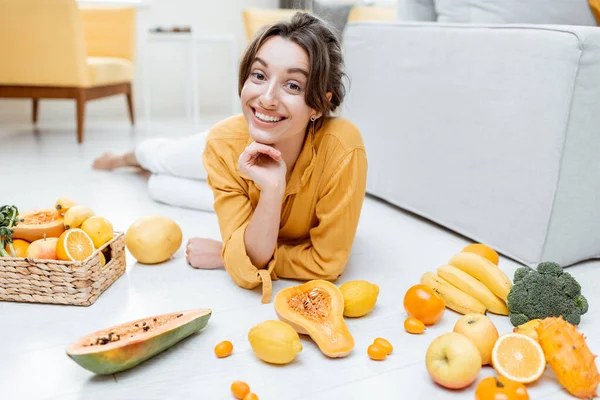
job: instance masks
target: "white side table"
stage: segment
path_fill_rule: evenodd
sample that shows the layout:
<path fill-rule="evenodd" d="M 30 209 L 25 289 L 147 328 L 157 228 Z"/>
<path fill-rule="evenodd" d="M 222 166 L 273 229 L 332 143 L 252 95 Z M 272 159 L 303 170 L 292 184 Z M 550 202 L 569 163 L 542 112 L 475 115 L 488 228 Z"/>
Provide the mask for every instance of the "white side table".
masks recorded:
<path fill-rule="evenodd" d="M 189 68 L 188 75 L 191 83 L 186 86 L 186 118 L 193 117 L 194 126 L 198 126 L 200 121 L 199 109 L 200 95 L 198 87 L 198 44 L 216 42 L 224 42 L 229 43 L 231 50 L 231 77 L 233 89 L 231 95 L 232 114 L 237 113 L 239 106 L 239 101 L 237 91 L 237 79 L 238 49 L 237 42 L 233 34 L 204 34 L 159 32 L 161 33 L 148 32 L 146 38 L 146 47 L 144 57 L 143 71 L 144 81 L 144 113 L 147 126 L 149 126 L 151 119 L 151 107 L 150 62 L 151 46 L 153 42 L 181 42 L 188 43 Z"/>

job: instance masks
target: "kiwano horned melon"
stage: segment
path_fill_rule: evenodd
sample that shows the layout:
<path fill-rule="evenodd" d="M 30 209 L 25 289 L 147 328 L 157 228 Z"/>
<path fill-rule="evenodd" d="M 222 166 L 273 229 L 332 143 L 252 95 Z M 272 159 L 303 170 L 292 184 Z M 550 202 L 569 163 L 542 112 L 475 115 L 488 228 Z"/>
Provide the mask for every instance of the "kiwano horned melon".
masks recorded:
<path fill-rule="evenodd" d="M 110 374 L 126 370 L 136 366 L 170 347 L 206 326 L 212 313 L 211 309 L 199 309 L 159 315 L 125 323 L 87 335 L 69 346 L 66 352 L 69 357 L 82 367 L 97 374 Z"/>
<path fill-rule="evenodd" d="M 144 264 L 157 264 L 168 260 L 180 247 L 182 243 L 182 231 L 176 223 L 167 217 L 161 216 L 145 216 L 135 221 L 128 229 L 125 236 L 125 243 L 129 251 L 138 262 Z"/>
<path fill-rule="evenodd" d="M 346 324 L 343 316 L 344 308 L 344 298 L 339 288 L 329 281 L 321 280 L 313 280 L 306 283 L 280 290 L 275 297 L 274 302 L 275 311 L 279 319 L 288 324 L 300 334 L 309 335 L 318 346 L 321 352 L 328 357 L 345 357 L 351 352 L 354 346 L 354 340 Z"/>
<path fill-rule="evenodd" d="M 54 237 L 58 238 L 65 230 L 63 217 L 58 211 L 53 208 L 39 208 L 24 212 L 19 214 L 18 218 L 24 220 L 19 222 L 13 228 L 13 239 L 22 239 L 31 242 L 41 239 Z"/>
<path fill-rule="evenodd" d="M 586 342 L 583 334 L 578 331 L 576 327 L 560 317 L 546 317 L 535 328 L 537 334 L 546 359 L 555 373 L 560 384 L 572 395 L 581 399 L 591 399 L 598 396 L 597 389 L 600 382 L 600 374 L 595 360 L 597 356 L 592 353 Z"/>

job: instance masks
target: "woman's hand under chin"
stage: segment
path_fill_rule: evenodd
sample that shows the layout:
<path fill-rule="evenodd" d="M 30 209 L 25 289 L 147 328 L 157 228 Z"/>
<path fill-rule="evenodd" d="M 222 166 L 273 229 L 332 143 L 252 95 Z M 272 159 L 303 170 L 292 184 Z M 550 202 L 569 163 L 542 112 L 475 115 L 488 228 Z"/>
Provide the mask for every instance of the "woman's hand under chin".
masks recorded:
<path fill-rule="evenodd" d="M 252 142 L 244 151 L 240 156 L 238 160 L 238 164 L 241 172 L 250 179 L 254 181 L 263 191 L 283 195 L 286 185 L 286 179 L 287 167 L 280 152 L 273 147 L 255 142 Z"/>
<path fill-rule="evenodd" d="M 188 264 L 194 268 L 201 269 L 214 269 L 223 268 L 224 266 L 222 258 L 222 243 L 213 239 L 199 238 L 196 237 L 189 240 L 186 247 L 185 253 Z"/>

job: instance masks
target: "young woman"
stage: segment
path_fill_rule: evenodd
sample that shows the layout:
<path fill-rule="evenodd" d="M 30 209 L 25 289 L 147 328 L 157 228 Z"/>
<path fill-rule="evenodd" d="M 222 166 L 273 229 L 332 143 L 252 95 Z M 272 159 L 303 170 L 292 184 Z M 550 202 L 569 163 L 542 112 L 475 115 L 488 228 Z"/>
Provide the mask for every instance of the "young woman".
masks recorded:
<path fill-rule="evenodd" d="M 263 302 L 270 302 L 272 279 L 285 278 L 303 280 L 317 279 L 336 280 L 345 268 L 355 236 L 366 188 L 367 159 L 360 132 L 350 121 L 331 116 L 345 97 L 342 52 L 337 38 L 324 22 L 311 14 L 298 12 L 289 22 L 277 23 L 258 34 L 247 48 L 240 64 L 239 81 L 242 115 L 231 117 L 215 125 L 202 141 L 203 149 L 202 159 L 208 185 L 213 192 L 213 205 L 219 221 L 222 243 L 208 239 L 194 238 L 188 242 L 186 250 L 188 262 L 195 268 L 225 268 L 235 283 L 243 288 L 252 289 L 263 284 Z M 133 153 L 123 156 L 104 155 L 97 163 L 112 163 L 116 166 L 140 165 Z"/>

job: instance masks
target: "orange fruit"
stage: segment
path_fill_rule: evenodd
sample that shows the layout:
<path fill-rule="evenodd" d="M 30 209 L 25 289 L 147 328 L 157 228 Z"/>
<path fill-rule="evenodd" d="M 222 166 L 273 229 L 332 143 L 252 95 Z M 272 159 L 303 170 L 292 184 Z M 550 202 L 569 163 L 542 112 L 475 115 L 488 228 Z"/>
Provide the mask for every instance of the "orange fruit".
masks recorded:
<path fill-rule="evenodd" d="M 403 301 L 404 308 L 408 315 L 417 319 L 427 325 L 432 325 L 438 322 L 442 317 L 446 309 L 444 300 L 431 288 L 423 284 L 417 284 L 410 287 L 405 294 Z"/>
<path fill-rule="evenodd" d="M 234 397 L 239 400 L 243 400 L 244 399 L 246 395 L 250 393 L 250 389 L 248 384 L 242 381 L 234 381 L 231 385 L 231 391 Z"/>
<path fill-rule="evenodd" d="M 522 383 L 512 381 L 502 376 L 490 376 L 481 380 L 476 388 L 475 395 L 475 400 L 529 400 L 529 395 L 526 386 Z"/>
<path fill-rule="evenodd" d="M 393 351 L 393 347 L 392 345 L 387 339 L 378 337 L 379 338 L 374 339 L 373 344 L 374 344 L 381 348 L 385 350 L 388 355 L 392 353 Z"/>
<path fill-rule="evenodd" d="M 26 257 L 27 250 L 30 244 L 30 242 L 20 239 L 14 239 L 12 242 L 12 246 L 15 252 L 16 257 L 18 258 L 22 258 Z M 12 253 L 9 247 L 8 242 L 5 247 L 5 249 L 12 257 Z"/>
<path fill-rule="evenodd" d="M 369 346 L 367 350 L 369 357 L 373 360 L 381 361 L 386 359 L 388 353 L 387 353 L 386 349 L 374 343 Z"/>
<path fill-rule="evenodd" d="M 215 346 L 214 350 L 215 354 L 218 358 L 222 358 L 227 357 L 232 354 L 233 348 L 233 344 L 229 341 L 222 341 Z"/>
<path fill-rule="evenodd" d="M 409 333 L 416 334 L 420 334 L 424 332 L 425 330 L 425 324 L 416 318 L 412 317 L 407 317 L 404 322 L 404 326 L 405 330 Z"/>
<path fill-rule="evenodd" d="M 469 252 L 477 254 L 487 259 L 493 263 L 493 264 L 498 265 L 499 261 L 499 256 L 495 250 L 488 246 L 480 243 L 474 243 L 476 244 L 471 244 L 462 249 L 462 252 Z"/>
<path fill-rule="evenodd" d="M 81 229 L 77 228 L 73 228 L 65 231 L 59 238 L 56 248 L 56 255 L 59 260 L 74 261 L 80 261 L 84 260 L 92 254 L 95 250 L 93 242 L 89 235 Z"/>
<path fill-rule="evenodd" d="M 525 335 L 510 332 L 502 335 L 497 339 L 492 351 L 492 364 L 495 370 L 501 375 L 512 381 L 522 383 L 530 383 L 535 381 L 540 378 L 544 371 L 546 366 L 546 361 L 544 353 L 539 343 L 530 337 Z"/>

